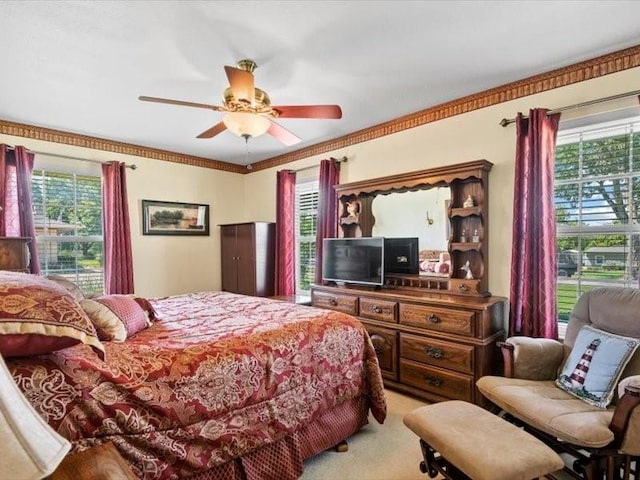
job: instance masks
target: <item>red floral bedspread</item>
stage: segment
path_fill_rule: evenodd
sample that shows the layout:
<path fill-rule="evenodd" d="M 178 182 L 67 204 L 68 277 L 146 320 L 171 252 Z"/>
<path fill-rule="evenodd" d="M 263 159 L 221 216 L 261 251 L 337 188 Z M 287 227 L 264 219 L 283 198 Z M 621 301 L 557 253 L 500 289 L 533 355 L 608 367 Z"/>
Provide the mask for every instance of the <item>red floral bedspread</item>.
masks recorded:
<path fill-rule="evenodd" d="M 382 424 L 387 412 L 377 358 L 363 327 L 357 319 L 340 313 L 222 292 L 202 292 L 151 301 L 159 317 L 152 327 L 138 333 L 123 343 L 105 342 L 106 362 L 101 361 L 88 346 L 78 345 L 44 356 L 8 360 L 8 365 L 22 390 L 41 415 L 60 433 L 73 441 L 73 450 L 78 451 L 111 440 L 141 478 L 156 479 L 183 477 L 228 461 L 288 435 L 346 400 L 363 395 L 370 397 L 372 415 Z"/>

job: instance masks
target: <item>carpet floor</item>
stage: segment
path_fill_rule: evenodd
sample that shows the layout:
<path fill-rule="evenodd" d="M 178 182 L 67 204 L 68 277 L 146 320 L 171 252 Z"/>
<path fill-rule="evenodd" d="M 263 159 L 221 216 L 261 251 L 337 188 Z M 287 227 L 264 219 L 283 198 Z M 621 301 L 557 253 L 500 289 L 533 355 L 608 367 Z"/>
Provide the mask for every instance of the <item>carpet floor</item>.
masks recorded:
<path fill-rule="evenodd" d="M 387 417 L 383 425 L 379 425 L 370 415 L 368 425 L 348 439 L 349 451 L 341 453 L 330 450 L 321 453 L 304 462 L 304 471 L 300 480 L 429 480 L 428 475 L 421 473 L 419 467 L 422 457 L 418 437 L 404 425 L 402 420 L 405 414 L 429 403 L 389 390 L 385 390 L 387 401 Z M 569 476 L 558 471 L 553 477 L 559 480 L 569 480 Z"/>
<path fill-rule="evenodd" d="M 424 480 L 429 477 L 419 471 L 419 464 L 422 459 L 418 437 L 402 423 L 403 416 L 416 408 L 426 405 L 426 402 L 389 390 L 385 390 L 387 401 L 387 417 L 383 425 L 378 424 L 370 415 L 370 423 L 347 440 L 349 447 L 347 452 L 326 451 L 305 461 L 303 474 L 300 480 Z"/>

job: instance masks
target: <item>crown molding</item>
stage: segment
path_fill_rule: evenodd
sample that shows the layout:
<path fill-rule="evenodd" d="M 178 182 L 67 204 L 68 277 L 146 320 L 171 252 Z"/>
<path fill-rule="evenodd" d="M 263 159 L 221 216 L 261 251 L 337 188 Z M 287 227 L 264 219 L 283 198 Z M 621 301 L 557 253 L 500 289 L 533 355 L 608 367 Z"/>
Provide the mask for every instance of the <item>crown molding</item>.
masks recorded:
<path fill-rule="evenodd" d="M 640 66 L 640 45 L 632 47 L 540 74 L 467 96 L 429 108 L 328 141 L 254 163 L 252 170 L 247 170 L 245 166 L 189 155 L 57 130 L 13 122 L 0 119 L 0 133 L 15 136 L 93 149 L 230 172 L 245 174 L 275 167 L 295 161 L 340 149 L 412 128 L 501 103 L 626 70 Z"/>
<path fill-rule="evenodd" d="M 163 150 L 89 136 L 58 130 L 8 121 L 0 119 L 0 133 L 15 136 L 86 148 L 111 152 L 187 165 L 238 173 L 246 173 L 247 170 L 245 166 L 194 156 Z"/>
<path fill-rule="evenodd" d="M 357 131 L 342 137 L 258 162 L 253 164 L 253 171 L 270 168 L 371 140 L 429 123 L 520 98 L 640 66 L 640 45 L 638 45 L 589 60 L 533 76 L 425 109 L 390 121 Z"/>

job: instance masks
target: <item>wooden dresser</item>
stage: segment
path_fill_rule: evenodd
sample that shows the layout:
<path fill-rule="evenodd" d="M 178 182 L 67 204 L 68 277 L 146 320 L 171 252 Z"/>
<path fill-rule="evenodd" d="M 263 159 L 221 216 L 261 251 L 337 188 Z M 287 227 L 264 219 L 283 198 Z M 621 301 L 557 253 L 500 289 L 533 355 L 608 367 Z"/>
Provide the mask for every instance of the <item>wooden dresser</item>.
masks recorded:
<path fill-rule="evenodd" d="M 29 273 L 29 261 L 30 257 L 28 247 L 28 243 L 30 242 L 30 238 L 20 237 L 0 237 L 0 270 L 5 270 Z"/>
<path fill-rule="evenodd" d="M 344 312 L 358 317 L 366 327 L 376 351 L 386 386 L 431 401 L 457 399 L 484 405 L 485 401 L 475 386 L 476 380 L 485 375 L 502 373 L 502 366 L 500 354 L 495 342 L 504 337 L 504 314 L 506 298 L 500 297 L 465 297 L 453 295 L 404 291 L 390 289 L 372 290 L 324 286 L 312 286 L 312 306 Z"/>
<path fill-rule="evenodd" d="M 486 401 L 474 385 L 483 375 L 502 374 L 502 357 L 495 343 L 504 337 L 504 315 L 506 298 L 492 296 L 488 289 L 489 281 L 488 176 L 493 164 L 485 159 L 343 184 L 336 186 L 338 205 L 338 237 L 359 237 L 385 236 L 376 225 L 386 224 L 377 205 L 379 196 L 410 195 L 415 191 L 437 189 L 429 204 L 422 196 L 404 203 L 406 210 L 394 210 L 392 215 L 408 220 L 402 222 L 400 236 L 419 237 L 419 250 L 436 249 L 447 266 L 446 271 L 431 272 L 428 268 L 400 274 L 384 265 L 382 285 L 375 287 L 345 283 L 344 287 L 335 286 L 335 276 L 324 285 L 312 287 L 312 305 L 352 314 L 362 321 L 369 333 L 387 386 L 432 401 L 455 399 L 486 405 Z M 447 213 L 436 221 L 425 214 L 438 211 L 444 205 Z M 446 234 L 446 253 L 442 245 Z M 407 250 L 406 256 L 418 254 Z"/>

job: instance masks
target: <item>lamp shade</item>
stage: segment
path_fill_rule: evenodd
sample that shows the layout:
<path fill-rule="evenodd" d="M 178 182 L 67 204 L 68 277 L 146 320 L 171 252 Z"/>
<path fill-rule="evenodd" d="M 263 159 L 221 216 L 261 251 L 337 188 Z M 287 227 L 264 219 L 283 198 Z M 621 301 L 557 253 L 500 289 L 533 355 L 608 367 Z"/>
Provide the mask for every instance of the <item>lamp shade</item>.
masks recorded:
<path fill-rule="evenodd" d="M 51 474 L 57 467 L 70 449 L 71 445 L 68 441 L 59 435 L 44 421 L 17 387 L 4 361 L 0 355 L 0 477 L 16 480 L 39 480 Z"/>
<path fill-rule="evenodd" d="M 228 129 L 237 135 L 240 136 L 248 135 L 252 137 L 257 137 L 267 132 L 271 124 L 270 120 L 264 116 L 259 114 L 242 112 L 231 112 L 224 115 L 222 121 Z"/>

